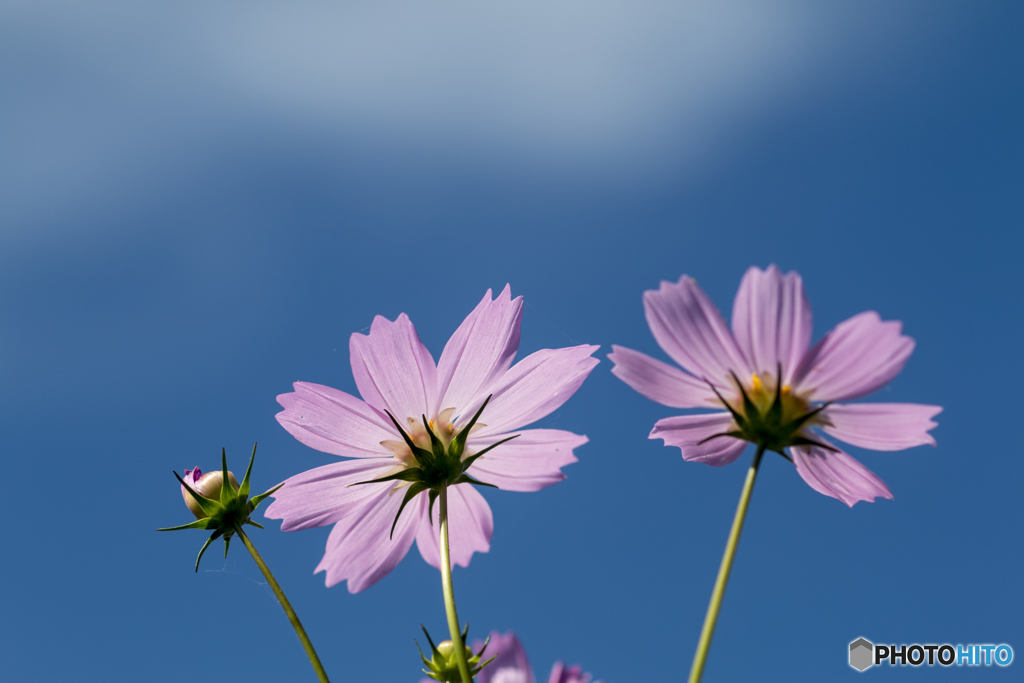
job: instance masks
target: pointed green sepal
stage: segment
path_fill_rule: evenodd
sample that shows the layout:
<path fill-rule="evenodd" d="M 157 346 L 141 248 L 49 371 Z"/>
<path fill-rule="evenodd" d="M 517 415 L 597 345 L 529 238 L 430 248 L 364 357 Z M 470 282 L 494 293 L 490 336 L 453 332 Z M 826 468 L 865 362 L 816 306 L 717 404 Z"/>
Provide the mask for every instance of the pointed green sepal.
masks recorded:
<path fill-rule="evenodd" d="M 452 485 L 455 485 L 463 483 L 468 483 L 477 486 L 483 486 L 495 488 L 499 488 L 498 486 L 477 480 L 465 473 L 462 473 L 455 481 Z"/>
<path fill-rule="evenodd" d="M 393 538 L 393 533 L 396 527 L 398 521 L 406 505 L 417 495 L 427 489 L 426 485 L 417 482 L 410 485 L 403 499 L 392 526 L 389 536 L 389 538 Z"/>
<path fill-rule="evenodd" d="M 707 378 L 701 378 L 705 381 L 721 402 L 727 409 L 741 430 L 745 430 L 747 422 L 744 417 L 729 404 L 722 396 L 714 384 L 710 382 Z"/>
<path fill-rule="evenodd" d="M 224 508 L 219 502 L 205 497 L 195 491 L 192 487 L 185 483 L 181 476 L 174 471 L 175 476 L 181 484 L 189 493 L 207 516 L 211 517 L 222 511 Z"/>
<path fill-rule="evenodd" d="M 207 549 L 215 539 L 217 539 L 222 533 L 218 530 L 213 533 L 207 540 L 202 547 L 197 558 L 195 566 L 195 572 L 197 573 L 200 562 L 202 557 Z"/>
<path fill-rule="evenodd" d="M 501 440 L 487 447 L 467 458 L 463 462 L 463 468 L 467 469 L 479 458 L 494 448 L 521 435 L 517 434 Z"/>
<path fill-rule="evenodd" d="M 254 511 L 259 504 L 268 497 L 284 486 L 285 481 L 269 490 L 252 498 L 248 503 L 250 512 Z"/>
<path fill-rule="evenodd" d="M 715 434 L 698 441 L 696 445 L 701 445 L 712 440 L 723 437 L 744 438 L 744 433 L 740 431 L 734 431 L 726 432 Z"/>
<path fill-rule="evenodd" d="M 790 441 L 790 445 L 795 446 L 814 446 L 835 453 L 840 453 L 839 449 L 825 443 L 821 442 L 801 436 L 795 436 Z"/>
<path fill-rule="evenodd" d="M 238 495 L 244 500 L 248 498 L 250 487 L 250 478 L 258 442 L 253 445 L 254 446 L 243 480 L 238 490 Z"/>
<path fill-rule="evenodd" d="M 384 410 L 402 437 L 407 446 L 421 466 L 426 467 L 433 463 L 433 455 L 431 452 L 416 446 L 407 433 L 401 426 L 395 417 L 389 411 Z"/>
<path fill-rule="evenodd" d="M 453 441 L 451 450 L 456 457 L 461 458 L 465 448 L 466 441 L 472 429 L 480 417 L 493 395 L 487 397 L 471 420 L 458 434 Z"/>
<path fill-rule="evenodd" d="M 217 523 L 209 517 L 207 517 L 195 521 L 191 523 L 174 527 L 166 528 L 158 528 L 157 531 L 169 531 L 189 529 L 208 529 Z"/>
<path fill-rule="evenodd" d="M 246 521 L 246 524 L 251 525 L 260 529 L 264 529 L 266 528 L 262 525 L 250 519 Z"/>
<path fill-rule="evenodd" d="M 410 482 L 418 481 L 423 477 L 423 472 L 421 468 L 409 468 L 399 472 L 375 479 L 361 482 L 357 482 L 349 485 L 349 487 L 354 486 L 398 480 Z"/>

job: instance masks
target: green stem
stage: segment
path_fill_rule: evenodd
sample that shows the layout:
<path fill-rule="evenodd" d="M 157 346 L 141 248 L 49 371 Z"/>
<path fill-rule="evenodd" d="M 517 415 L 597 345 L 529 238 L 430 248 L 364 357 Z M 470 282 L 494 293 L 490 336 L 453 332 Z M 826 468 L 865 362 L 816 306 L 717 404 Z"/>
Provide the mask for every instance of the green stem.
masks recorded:
<path fill-rule="evenodd" d="M 442 582 L 444 599 L 448 624 L 458 667 L 463 683 L 473 683 L 465 653 L 465 646 L 462 640 L 454 597 L 450 556 L 447 508 L 447 486 L 441 486 L 439 497 L 440 508 L 439 515 Z"/>
<path fill-rule="evenodd" d="M 708 652 L 714 632 L 719 612 L 748 507 L 759 465 L 765 449 L 763 445 L 759 445 L 747 474 L 714 587 L 690 673 L 689 683 L 697 683 L 701 680 Z"/>
<path fill-rule="evenodd" d="M 329 683 L 329 680 L 317 655 L 300 621 L 276 580 L 248 537 L 239 525 L 235 525 L 235 531 L 240 537 L 264 575 L 279 601 L 298 636 L 315 671 L 320 683 Z"/>

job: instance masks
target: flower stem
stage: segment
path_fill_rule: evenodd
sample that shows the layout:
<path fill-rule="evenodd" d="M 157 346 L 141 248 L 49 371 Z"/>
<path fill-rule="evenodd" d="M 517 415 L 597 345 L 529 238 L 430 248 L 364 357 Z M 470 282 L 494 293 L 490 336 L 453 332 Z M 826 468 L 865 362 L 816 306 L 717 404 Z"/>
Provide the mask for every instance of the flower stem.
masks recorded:
<path fill-rule="evenodd" d="M 690 673 L 689 683 L 697 683 L 701 680 L 708 652 L 714 632 L 719 612 L 749 503 L 761 459 L 765 449 L 763 445 L 759 445 L 746 477 L 715 584 L 713 590 Z"/>
<path fill-rule="evenodd" d="M 300 621 L 278 583 L 248 537 L 239 525 L 235 525 L 235 531 L 240 537 L 264 575 L 279 601 L 297 634 L 316 673 L 320 683 L 329 683 L 329 680 L 317 655 Z"/>
<path fill-rule="evenodd" d="M 450 556 L 447 508 L 447 486 L 441 486 L 439 497 L 440 508 L 439 513 L 441 566 L 443 592 L 448 624 L 455 654 L 461 678 L 464 683 L 473 683 L 465 653 L 465 646 L 462 640 L 454 597 Z"/>

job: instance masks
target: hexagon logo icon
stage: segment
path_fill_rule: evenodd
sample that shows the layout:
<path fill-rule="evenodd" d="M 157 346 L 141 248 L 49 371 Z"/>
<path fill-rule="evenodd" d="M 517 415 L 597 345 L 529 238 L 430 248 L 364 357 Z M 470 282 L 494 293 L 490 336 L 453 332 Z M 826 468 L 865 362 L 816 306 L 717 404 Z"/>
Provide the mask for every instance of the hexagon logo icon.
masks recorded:
<path fill-rule="evenodd" d="M 849 644 L 849 662 L 850 666 L 862 672 L 873 665 L 873 644 L 863 638 L 859 638 Z"/>

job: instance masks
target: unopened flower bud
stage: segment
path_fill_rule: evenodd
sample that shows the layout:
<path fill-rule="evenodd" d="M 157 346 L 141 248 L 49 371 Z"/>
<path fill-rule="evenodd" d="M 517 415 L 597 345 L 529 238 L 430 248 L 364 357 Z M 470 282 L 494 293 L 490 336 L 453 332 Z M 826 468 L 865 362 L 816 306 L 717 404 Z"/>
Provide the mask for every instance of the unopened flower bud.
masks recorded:
<path fill-rule="evenodd" d="M 197 493 L 212 500 L 220 500 L 223 477 L 222 471 L 218 470 L 204 473 L 197 467 L 192 470 L 185 470 L 183 481 Z M 208 516 L 202 509 L 194 498 L 183 485 L 181 489 L 182 495 L 187 506 L 197 519 L 202 519 Z M 233 473 L 229 471 L 228 478 L 232 489 L 238 491 L 239 485 Z"/>

